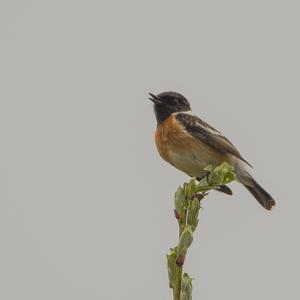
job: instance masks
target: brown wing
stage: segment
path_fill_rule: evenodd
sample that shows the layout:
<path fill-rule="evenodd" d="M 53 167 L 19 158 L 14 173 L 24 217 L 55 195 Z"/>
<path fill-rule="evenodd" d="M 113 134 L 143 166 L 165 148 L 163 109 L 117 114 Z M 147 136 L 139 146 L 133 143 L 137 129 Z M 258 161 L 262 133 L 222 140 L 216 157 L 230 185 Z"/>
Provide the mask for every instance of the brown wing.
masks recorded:
<path fill-rule="evenodd" d="M 225 137 L 221 133 L 205 122 L 199 118 L 197 116 L 185 113 L 177 113 L 176 116 L 176 120 L 181 123 L 181 124 L 189 134 L 198 139 L 204 141 L 212 147 L 219 151 L 223 153 L 229 153 L 233 155 L 243 161 L 247 164 L 252 167 L 241 155 L 234 145 Z"/>

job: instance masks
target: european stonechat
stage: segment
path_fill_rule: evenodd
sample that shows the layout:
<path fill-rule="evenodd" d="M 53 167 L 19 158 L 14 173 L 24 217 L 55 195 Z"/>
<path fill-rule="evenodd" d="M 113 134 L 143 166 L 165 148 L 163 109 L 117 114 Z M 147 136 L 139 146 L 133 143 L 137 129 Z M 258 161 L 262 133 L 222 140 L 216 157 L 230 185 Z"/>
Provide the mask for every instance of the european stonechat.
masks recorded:
<path fill-rule="evenodd" d="M 241 155 L 235 146 L 225 137 L 221 133 L 192 113 L 190 104 L 184 96 L 175 92 L 164 92 L 157 95 L 150 93 L 150 99 L 154 104 L 154 109 L 157 122 L 157 126 L 155 134 L 155 140 L 158 151 L 162 158 L 176 168 L 193 177 L 202 178 L 207 174 L 204 170 L 208 165 L 217 166 L 224 162 L 226 162 L 234 167 L 237 181 L 245 186 L 248 190 L 265 209 L 270 210 L 276 203 L 269 193 L 264 190 L 247 171 L 246 165 L 250 165 Z M 225 186 L 223 191 L 230 194 L 231 190 Z"/>

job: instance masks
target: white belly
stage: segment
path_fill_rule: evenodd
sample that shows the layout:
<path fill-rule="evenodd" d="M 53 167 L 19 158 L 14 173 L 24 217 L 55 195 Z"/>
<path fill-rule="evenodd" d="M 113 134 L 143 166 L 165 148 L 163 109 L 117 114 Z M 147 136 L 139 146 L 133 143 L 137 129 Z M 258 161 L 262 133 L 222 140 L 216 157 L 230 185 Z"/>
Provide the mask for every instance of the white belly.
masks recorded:
<path fill-rule="evenodd" d="M 214 153 L 202 151 L 196 150 L 198 151 L 193 151 L 184 151 L 176 152 L 170 151 L 169 154 L 170 162 L 173 166 L 191 176 L 196 177 L 202 177 L 205 173 L 204 169 L 209 165 L 217 166 L 218 164 L 222 163 L 221 159 L 218 155 L 214 155 Z"/>

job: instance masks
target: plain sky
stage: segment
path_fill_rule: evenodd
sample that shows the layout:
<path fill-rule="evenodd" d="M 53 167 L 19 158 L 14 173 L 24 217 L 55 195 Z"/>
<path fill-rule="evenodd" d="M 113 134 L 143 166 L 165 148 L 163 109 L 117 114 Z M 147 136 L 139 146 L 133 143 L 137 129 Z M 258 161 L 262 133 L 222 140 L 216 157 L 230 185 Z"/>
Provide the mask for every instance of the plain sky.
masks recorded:
<path fill-rule="evenodd" d="M 173 212 L 173 194 L 177 186 L 188 180 L 187 176 L 163 162 L 156 151 L 153 136 L 156 124 L 152 106 L 146 94 L 172 90 L 183 93 L 191 102 L 194 112 L 225 134 L 254 167 L 252 174 L 276 199 L 277 205 L 271 213 L 264 210 L 241 185 L 233 183 L 234 196 L 230 197 L 214 192 L 204 201 L 200 223 L 185 266 L 194 279 L 194 299 L 212 300 L 219 299 L 253 299 L 292 300 L 300 299 L 299 175 L 300 161 L 299 123 L 300 78 L 299 1 L 256 0 L 250 1 L 231 0 L 177 1 L 14 1 L 2 0 L 0 4 L 0 138 L 0 300 L 172 299 L 168 285 L 165 256 L 177 240 L 177 227 Z"/>

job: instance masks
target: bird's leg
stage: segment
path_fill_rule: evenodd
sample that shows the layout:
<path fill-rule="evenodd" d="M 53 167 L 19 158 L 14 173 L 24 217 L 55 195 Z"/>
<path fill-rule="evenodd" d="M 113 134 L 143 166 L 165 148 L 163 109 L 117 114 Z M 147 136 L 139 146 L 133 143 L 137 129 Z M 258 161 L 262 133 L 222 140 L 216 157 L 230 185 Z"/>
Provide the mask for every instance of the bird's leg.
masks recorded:
<path fill-rule="evenodd" d="M 200 202 L 204 197 L 208 195 L 208 192 L 203 192 L 201 193 L 195 193 L 194 197 L 198 199 L 199 201 Z"/>
<path fill-rule="evenodd" d="M 204 171 L 204 174 L 200 177 L 201 176 L 196 177 L 196 180 L 200 182 L 202 179 L 206 178 L 207 182 L 209 182 L 209 178 L 208 177 L 210 173 L 209 171 Z"/>

